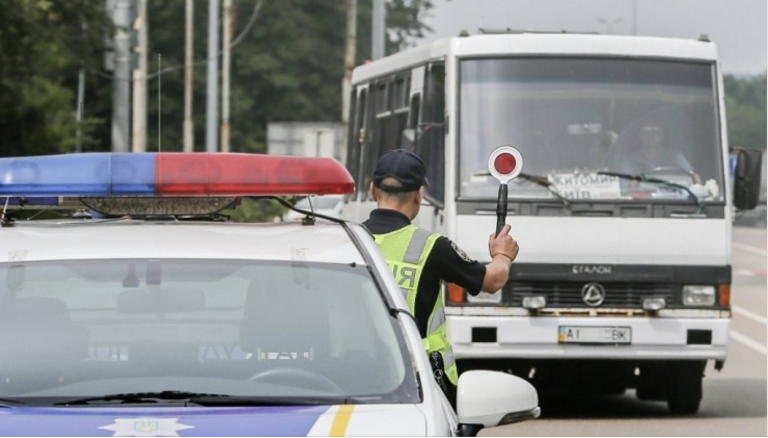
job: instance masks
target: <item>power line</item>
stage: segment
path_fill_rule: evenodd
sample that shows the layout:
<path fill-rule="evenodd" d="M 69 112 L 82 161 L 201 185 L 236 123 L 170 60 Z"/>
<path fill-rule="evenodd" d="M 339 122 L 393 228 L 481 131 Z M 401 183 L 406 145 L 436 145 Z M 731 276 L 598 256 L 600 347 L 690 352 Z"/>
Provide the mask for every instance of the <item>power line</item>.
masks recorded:
<path fill-rule="evenodd" d="M 234 49 L 238 45 L 239 45 L 248 33 L 254 24 L 260 10 L 266 0 L 256 0 L 252 13 L 246 25 L 234 40 L 230 46 L 230 50 Z M 144 77 L 136 77 L 127 81 L 137 79 L 152 79 L 161 74 L 186 69 L 185 64 L 180 64 L 167 67 L 149 74 Z M 90 72 L 106 79 L 115 79 L 114 74 L 106 73 L 102 70 L 95 67 L 84 64 L 85 69 Z M 205 65 L 209 62 L 222 56 L 224 50 L 219 50 L 216 55 L 192 63 L 191 67 L 197 67 Z M 76 52 L 70 47 L 66 46 L 67 49 L 76 54 Z"/>

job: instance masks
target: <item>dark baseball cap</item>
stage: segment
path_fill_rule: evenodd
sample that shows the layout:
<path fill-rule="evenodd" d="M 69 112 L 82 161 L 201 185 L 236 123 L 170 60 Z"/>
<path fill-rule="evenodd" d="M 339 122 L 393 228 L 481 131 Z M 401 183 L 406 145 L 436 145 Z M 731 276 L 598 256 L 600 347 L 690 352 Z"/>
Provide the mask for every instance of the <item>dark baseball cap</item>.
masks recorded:
<path fill-rule="evenodd" d="M 416 191 L 422 186 L 428 186 L 428 181 L 425 174 L 426 172 L 424 163 L 418 155 L 406 149 L 395 149 L 387 152 L 381 156 L 376 165 L 373 176 L 374 186 L 386 192 L 395 193 Z M 396 179 L 401 183 L 402 187 L 395 187 L 381 184 L 382 180 L 388 177 L 392 177 Z"/>

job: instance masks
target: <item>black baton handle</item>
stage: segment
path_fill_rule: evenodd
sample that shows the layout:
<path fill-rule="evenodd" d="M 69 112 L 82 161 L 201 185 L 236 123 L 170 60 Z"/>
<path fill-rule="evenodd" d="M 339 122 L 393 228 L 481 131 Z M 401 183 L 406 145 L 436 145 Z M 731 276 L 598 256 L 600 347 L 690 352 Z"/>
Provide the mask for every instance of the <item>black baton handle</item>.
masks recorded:
<path fill-rule="evenodd" d="M 499 187 L 499 191 L 497 203 L 497 208 L 496 212 L 497 216 L 496 235 L 498 235 L 501 231 L 506 222 L 507 210 L 508 191 L 508 187 L 506 183 L 502 183 Z"/>

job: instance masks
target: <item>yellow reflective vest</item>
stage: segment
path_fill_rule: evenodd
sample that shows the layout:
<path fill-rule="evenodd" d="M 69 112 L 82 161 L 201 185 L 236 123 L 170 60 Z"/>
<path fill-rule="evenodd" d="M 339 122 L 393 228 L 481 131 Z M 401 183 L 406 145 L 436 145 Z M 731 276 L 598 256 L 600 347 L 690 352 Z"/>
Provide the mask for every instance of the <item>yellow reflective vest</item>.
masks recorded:
<path fill-rule="evenodd" d="M 382 252 L 395 278 L 398 285 L 404 294 L 410 311 L 415 315 L 415 306 L 418 284 L 428 257 L 439 235 L 419 228 L 414 225 L 409 225 L 398 230 L 384 234 L 374 234 L 374 238 Z M 452 349 L 447 339 L 443 294 L 442 289 L 438 291 L 438 296 L 427 323 L 428 330 L 427 335 L 423 340 L 424 346 L 428 354 L 437 351 L 442 355 L 446 375 L 455 386 L 458 381 L 458 374 Z"/>

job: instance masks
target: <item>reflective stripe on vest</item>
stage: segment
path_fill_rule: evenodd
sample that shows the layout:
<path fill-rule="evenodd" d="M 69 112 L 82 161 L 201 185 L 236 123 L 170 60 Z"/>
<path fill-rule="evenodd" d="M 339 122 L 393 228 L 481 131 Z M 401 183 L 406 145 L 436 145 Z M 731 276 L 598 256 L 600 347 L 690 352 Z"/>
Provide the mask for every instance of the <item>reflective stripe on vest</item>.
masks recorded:
<path fill-rule="evenodd" d="M 404 295 L 410 311 L 415 314 L 415 307 L 416 295 L 420 278 L 427 259 L 439 235 L 419 228 L 412 224 L 398 230 L 384 234 L 374 234 L 375 240 L 382 252 L 394 276 L 397 283 Z M 457 384 L 458 376 L 454 356 L 446 335 L 446 322 L 444 308 L 443 293 L 441 289 L 429 317 L 427 335 L 423 340 L 427 354 L 436 351 L 441 353 L 446 374 L 453 384 Z"/>

